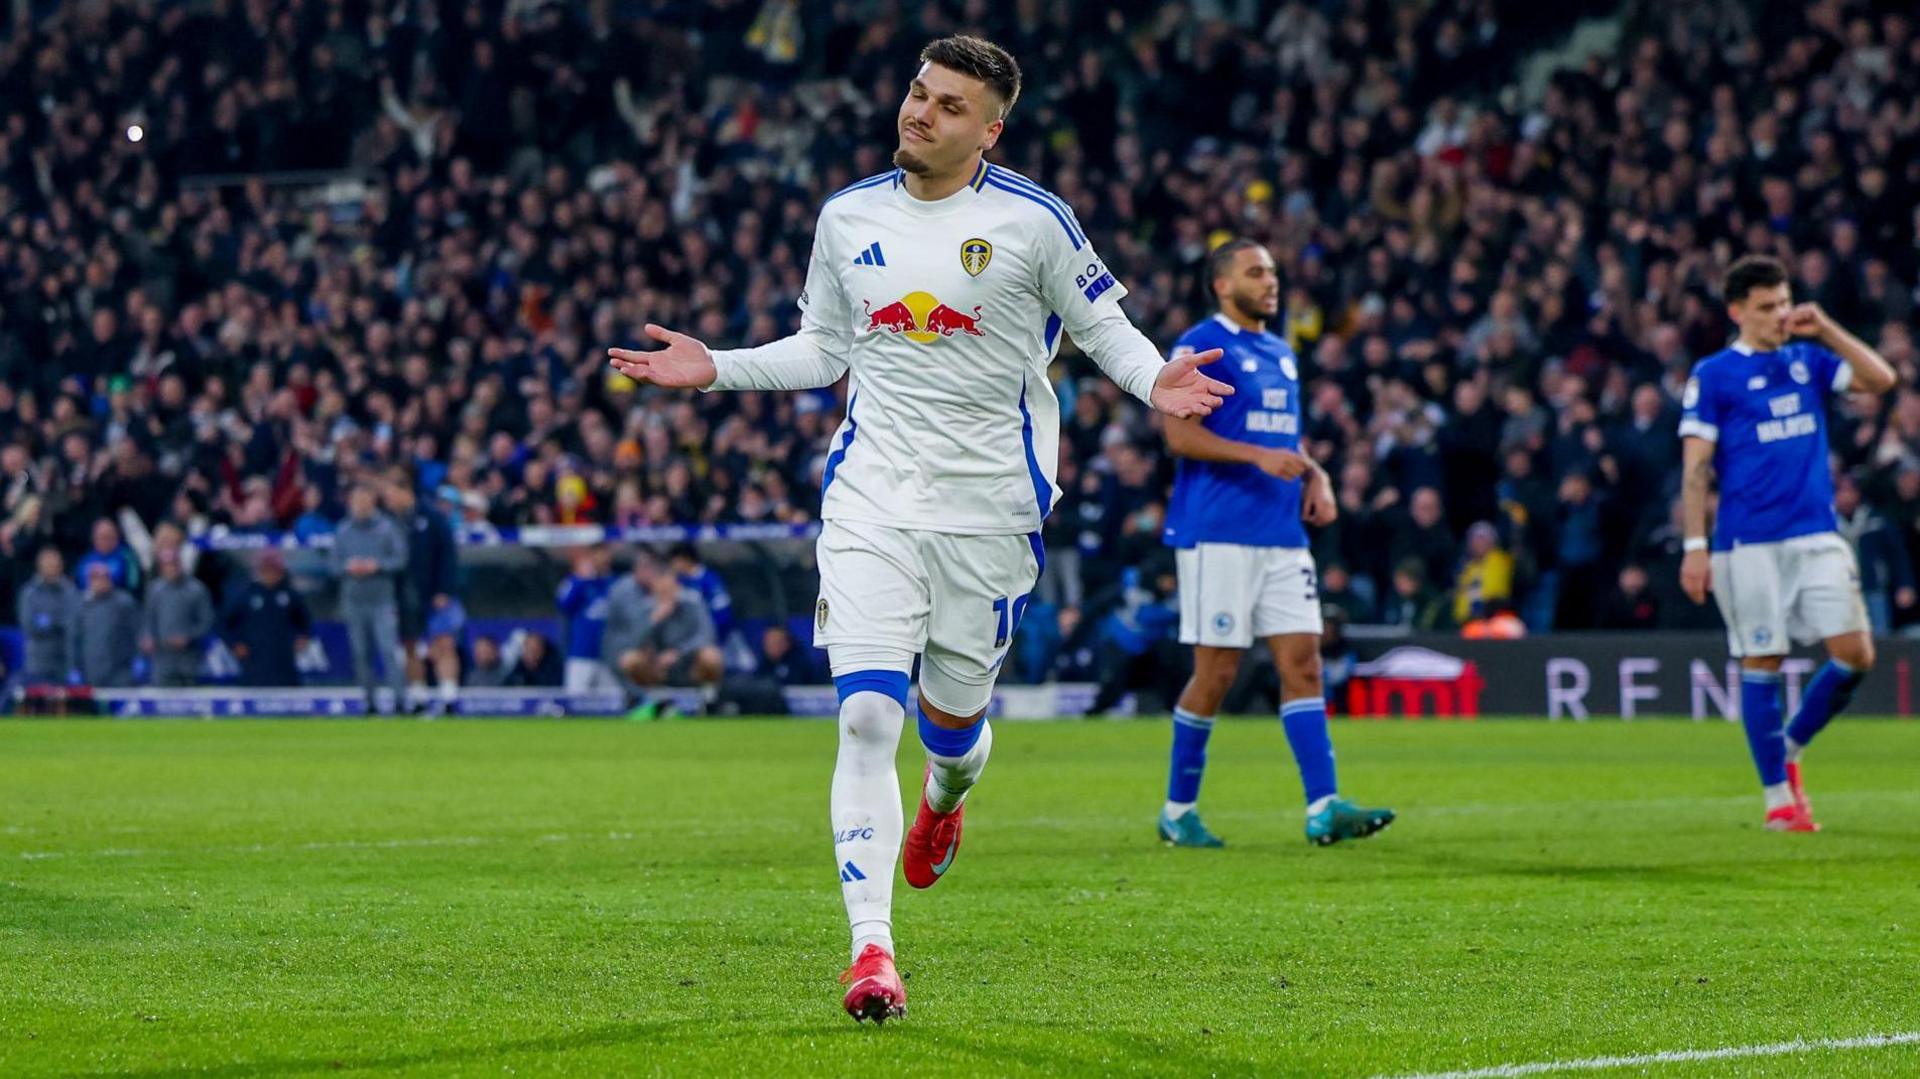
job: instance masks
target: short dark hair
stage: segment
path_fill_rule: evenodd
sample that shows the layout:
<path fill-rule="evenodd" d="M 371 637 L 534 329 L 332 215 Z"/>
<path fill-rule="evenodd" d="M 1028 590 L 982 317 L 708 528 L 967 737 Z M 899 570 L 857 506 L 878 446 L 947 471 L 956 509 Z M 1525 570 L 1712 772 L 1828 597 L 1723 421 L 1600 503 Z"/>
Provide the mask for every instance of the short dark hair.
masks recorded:
<path fill-rule="evenodd" d="M 1723 278 L 1722 292 L 1724 301 L 1729 304 L 1740 303 L 1755 289 L 1781 285 L 1788 281 L 1787 269 L 1781 260 L 1769 255 L 1746 255 L 1732 262 Z"/>
<path fill-rule="evenodd" d="M 1011 54 L 1001 47 L 980 37 L 968 35 L 953 35 L 930 42 L 920 53 L 921 62 L 938 65 L 982 81 L 1001 102 L 1000 119 L 1009 114 L 1021 91 L 1022 75 L 1019 66 Z"/>
<path fill-rule="evenodd" d="M 1227 275 L 1230 271 L 1233 259 L 1241 251 L 1260 248 L 1260 243 L 1246 238 L 1234 238 L 1221 243 L 1210 252 L 1206 261 L 1207 279 L 1209 283 Z"/>

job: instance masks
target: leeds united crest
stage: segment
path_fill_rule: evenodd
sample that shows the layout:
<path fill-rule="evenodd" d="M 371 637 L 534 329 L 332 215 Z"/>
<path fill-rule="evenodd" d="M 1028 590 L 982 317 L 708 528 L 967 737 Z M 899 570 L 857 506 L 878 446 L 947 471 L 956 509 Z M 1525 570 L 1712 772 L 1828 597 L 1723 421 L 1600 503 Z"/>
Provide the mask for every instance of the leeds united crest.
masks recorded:
<path fill-rule="evenodd" d="M 979 276 L 987 266 L 992 256 L 993 249 L 990 243 L 979 237 L 963 241 L 960 251 L 961 265 L 972 276 Z"/>

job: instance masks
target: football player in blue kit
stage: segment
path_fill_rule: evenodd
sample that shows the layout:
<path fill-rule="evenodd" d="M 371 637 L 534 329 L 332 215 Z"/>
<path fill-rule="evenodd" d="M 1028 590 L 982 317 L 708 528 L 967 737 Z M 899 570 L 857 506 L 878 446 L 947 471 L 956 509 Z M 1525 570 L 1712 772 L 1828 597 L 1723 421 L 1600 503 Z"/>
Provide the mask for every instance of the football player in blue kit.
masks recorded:
<path fill-rule="evenodd" d="M 1360 807 L 1340 797 L 1323 693 L 1319 650 L 1322 626 L 1315 568 L 1303 523 L 1328 524 L 1338 513 L 1329 478 L 1300 448 L 1300 383 L 1298 362 L 1286 342 L 1265 328 L 1279 312 L 1279 280 L 1269 251 L 1250 240 L 1231 240 L 1214 249 L 1206 266 L 1220 311 L 1179 338 L 1172 357 L 1219 349 L 1223 356 L 1203 369 L 1236 390 L 1209 416 L 1165 420 L 1167 444 L 1179 463 L 1163 538 L 1176 552 L 1182 643 L 1194 646 L 1194 673 L 1176 704 L 1166 802 L 1156 826 L 1161 839 L 1178 846 L 1217 847 L 1224 844 L 1204 826 L 1196 808 L 1212 724 L 1241 664 L 1243 652 L 1257 639 L 1265 640 L 1280 674 L 1282 723 L 1301 775 L 1307 807 L 1305 832 L 1319 846 L 1372 835 L 1395 820 L 1392 810 Z"/>
<path fill-rule="evenodd" d="M 1794 305 L 1785 265 L 1769 256 L 1746 256 L 1731 264 L 1723 280 L 1723 297 L 1740 333 L 1730 346 L 1698 362 L 1683 392 L 1683 590 L 1697 604 L 1711 591 L 1727 625 L 1730 652 L 1741 662 L 1741 717 L 1763 789 L 1766 829 L 1787 832 L 1818 831 L 1800 775 L 1800 753 L 1846 703 L 1876 659 L 1855 553 L 1837 528 L 1825 414 L 1831 397 L 1847 393 L 1882 394 L 1896 386 L 1898 374 L 1875 350 L 1834 322 L 1815 304 Z M 1795 716 L 1784 726 L 1780 670 L 1792 642 L 1822 642 L 1829 658 L 1807 686 Z M 1716 478 L 1720 495 L 1709 538 L 1708 517 Z"/>

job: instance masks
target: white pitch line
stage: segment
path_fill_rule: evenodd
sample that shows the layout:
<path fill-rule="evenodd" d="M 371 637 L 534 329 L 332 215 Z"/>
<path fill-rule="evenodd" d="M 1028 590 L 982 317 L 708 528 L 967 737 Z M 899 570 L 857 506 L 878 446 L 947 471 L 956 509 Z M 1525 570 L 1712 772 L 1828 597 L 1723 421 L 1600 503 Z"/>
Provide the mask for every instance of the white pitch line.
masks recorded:
<path fill-rule="evenodd" d="M 1777 1056 L 1820 1051 L 1840 1051 L 1920 1044 L 1920 1031 L 1846 1038 L 1805 1040 L 1701 1050 L 1680 1050 L 1637 1055 L 1614 1056 L 1498 1065 L 1487 1068 L 1402 1075 L 1391 1079 L 1496 1079 L 1575 1071 L 1593 1071 L 1654 1065 Z"/>

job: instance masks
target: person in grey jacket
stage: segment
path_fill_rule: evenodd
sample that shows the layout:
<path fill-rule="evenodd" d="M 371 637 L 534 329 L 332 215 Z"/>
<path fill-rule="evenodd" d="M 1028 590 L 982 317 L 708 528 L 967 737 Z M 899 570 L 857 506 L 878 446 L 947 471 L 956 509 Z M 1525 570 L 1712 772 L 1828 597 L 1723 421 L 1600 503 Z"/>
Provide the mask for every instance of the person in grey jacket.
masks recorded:
<path fill-rule="evenodd" d="M 66 576 L 63 558 L 57 549 L 49 546 L 41 549 L 36 557 L 36 574 L 20 591 L 16 600 L 16 615 L 23 637 L 24 654 L 21 674 L 27 684 L 65 684 L 74 665 L 74 656 L 70 649 L 72 627 L 77 619 L 80 600 L 79 591 Z"/>
<path fill-rule="evenodd" d="M 615 584 L 607 599 L 607 622 L 602 644 L 604 661 L 633 687 L 695 685 L 716 688 L 724 673 L 724 658 L 717 645 L 713 618 L 699 592 L 682 586 L 675 576 L 644 551 L 637 558 L 632 573 Z"/>
<path fill-rule="evenodd" d="M 198 683 L 205 636 L 214 629 L 214 612 L 210 594 L 202 583 L 184 572 L 179 547 L 163 546 L 156 549 L 157 576 L 148 587 L 144 605 L 144 638 L 141 645 L 152 657 L 152 685 L 164 687 L 189 687 Z"/>
<path fill-rule="evenodd" d="M 114 586 L 111 567 L 103 561 L 94 561 L 87 568 L 87 590 L 73 622 L 69 648 L 77 663 L 83 683 L 94 688 L 125 688 L 134 684 L 133 665 L 137 655 L 141 631 L 141 614 L 139 605 L 129 593 Z"/>
<path fill-rule="evenodd" d="M 373 657 L 376 652 L 385 671 L 386 682 L 393 694 L 393 711 L 405 710 L 405 666 L 399 651 L 396 576 L 407 569 L 409 543 L 392 519 L 376 513 L 376 494 L 372 487 L 362 483 L 349 493 L 349 514 L 337 525 L 331 555 L 332 568 L 340 580 L 340 611 L 348 631 L 356 679 L 365 694 L 369 713 L 376 709 Z"/>

